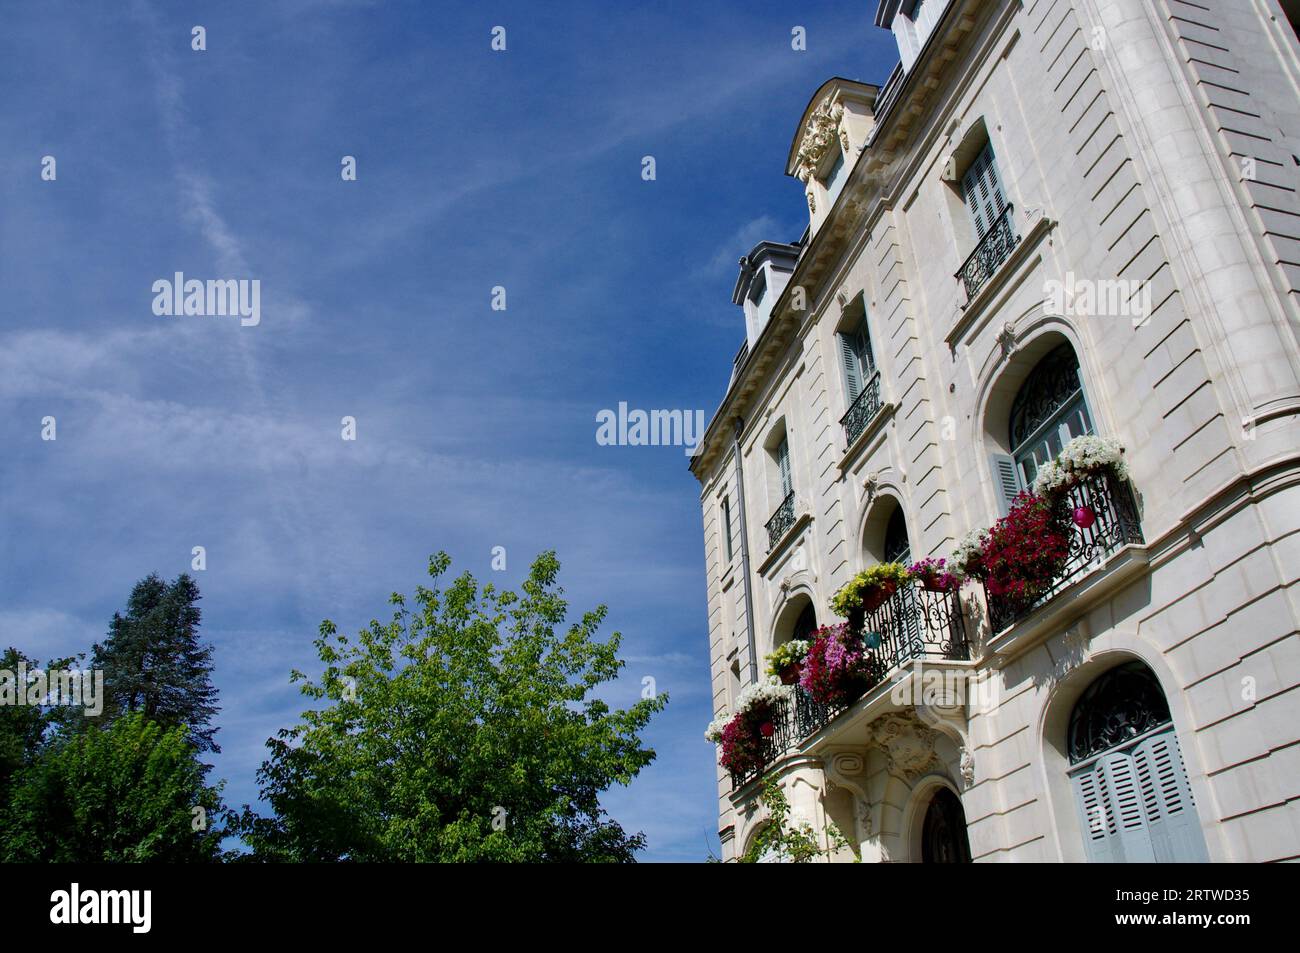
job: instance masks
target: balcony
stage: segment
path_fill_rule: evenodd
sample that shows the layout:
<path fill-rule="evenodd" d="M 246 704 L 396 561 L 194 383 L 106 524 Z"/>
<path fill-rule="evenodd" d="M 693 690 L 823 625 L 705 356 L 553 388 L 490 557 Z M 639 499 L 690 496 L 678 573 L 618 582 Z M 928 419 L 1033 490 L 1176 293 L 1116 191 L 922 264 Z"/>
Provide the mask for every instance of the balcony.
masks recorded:
<path fill-rule="evenodd" d="M 882 408 L 880 373 L 877 369 L 840 421 L 844 429 L 847 447 L 851 447 Z"/>
<path fill-rule="evenodd" d="M 967 302 L 972 301 L 1001 265 L 1009 258 L 1019 241 L 1012 224 L 1013 205 L 1008 204 L 955 275 L 964 285 Z"/>
<path fill-rule="evenodd" d="M 792 490 L 784 499 L 775 512 L 766 524 L 769 540 L 769 551 L 774 549 L 786 533 L 794 524 L 796 520 L 795 511 L 795 495 Z"/>
<path fill-rule="evenodd" d="M 874 611 L 865 614 L 861 622 L 868 658 L 867 675 L 857 696 L 839 707 L 820 704 L 803 687 L 795 686 L 793 701 L 781 703 L 773 712 L 773 733 L 761 744 L 761 762 L 748 772 L 731 774 L 733 790 L 738 790 L 764 773 L 768 767 L 823 729 L 851 707 L 860 697 L 887 680 L 896 671 L 918 658 L 965 660 L 969 659 L 969 648 L 958 593 L 929 591 L 916 583 L 902 587 Z"/>
<path fill-rule="evenodd" d="M 1144 540 L 1132 491 L 1128 483 L 1119 481 L 1108 471 L 1101 471 L 1083 479 L 1068 489 L 1065 505 L 1071 513 L 1081 509 L 1092 513 L 1094 520 L 1088 527 L 1072 526 L 1070 546 L 1066 562 L 1048 590 L 1030 599 L 994 595 L 985 587 L 991 632 L 998 633 L 1050 602 L 1060 592 L 1096 569 L 1110 556 L 1126 544 L 1142 544 Z"/>

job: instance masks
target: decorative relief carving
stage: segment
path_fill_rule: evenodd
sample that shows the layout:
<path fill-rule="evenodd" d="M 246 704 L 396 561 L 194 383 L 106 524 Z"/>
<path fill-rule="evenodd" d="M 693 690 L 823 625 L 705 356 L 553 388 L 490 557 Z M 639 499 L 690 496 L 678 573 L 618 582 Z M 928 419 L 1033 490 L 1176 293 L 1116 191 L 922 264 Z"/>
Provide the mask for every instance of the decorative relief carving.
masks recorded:
<path fill-rule="evenodd" d="M 796 174 L 803 182 L 807 183 L 835 140 L 838 127 L 843 114 L 843 106 L 839 103 L 832 103 L 829 97 L 817 106 L 810 117 L 796 157 Z M 813 202 L 810 194 L 810 208 Z"/>
<path fill-rule="evenodd" d="M 960 765 L 959 770 L 967 788 L 973 785 L 975 774 L 975 766 L 973 757 L 968 749 L 963 748 L 961 752 Z"/>
<path fill-rule="evenodd" d="M 888 757 L 891 769 L 904 777 L 909 783 L 913 783 L 936 760 L 935 749 L 936 732 L 904 714 L 891 713 L 883 716 L 871 725 L 873 743 L 882 748 Z"/>
<path fill-rule="evenodd" d="M 996 339 L 1002 349 L 1004 359 L 1008 358 L 1016 351 L 1016 335 L 1014 323 L 1011 321 L 1006 321 L 1003 326 Z"/>

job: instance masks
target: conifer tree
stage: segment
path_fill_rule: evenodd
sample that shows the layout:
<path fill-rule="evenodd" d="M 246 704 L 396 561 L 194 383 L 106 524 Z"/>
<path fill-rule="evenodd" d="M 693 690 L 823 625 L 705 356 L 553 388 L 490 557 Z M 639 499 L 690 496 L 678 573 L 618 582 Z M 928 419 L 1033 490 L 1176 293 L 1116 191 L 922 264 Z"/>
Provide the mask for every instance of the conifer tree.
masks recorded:
<path fill-rule="evenodd" d="M 184 726 L 198 751 L 221 751 L 213 739 L 216 729 L 210 723 L 218 711 L 217 691 L 211 682 L 212 647 L 199 642 L 200 610 L 197 603 L 201 596 L 193 578 L 183 573 L 170 585 L 153 573 L 134 586 L 125 615 L 115 612 L 106 641 L 93 647 L 93 668 L 104 670 L 106 702 L 104 719 L 110 720 L 124 713 L 138 713 L 167 727 Z"/>

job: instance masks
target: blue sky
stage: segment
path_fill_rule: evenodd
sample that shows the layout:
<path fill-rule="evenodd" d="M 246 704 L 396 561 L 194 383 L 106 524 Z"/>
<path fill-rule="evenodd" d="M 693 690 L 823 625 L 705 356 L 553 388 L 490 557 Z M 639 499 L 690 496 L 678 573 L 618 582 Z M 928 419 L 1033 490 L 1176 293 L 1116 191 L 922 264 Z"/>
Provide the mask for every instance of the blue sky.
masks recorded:
<path fill-rule="evenodd" d="M 712 747 L 701 738 L 711 714 L 699 491 L 680 448 L 598 446 L 595 414 L 605 408 L 716 409 L 744 328 L 730 297 L 737 261 L 758 239 L 796 240 L 807 221 L 801 188 L 782 173 L 794 127 L 816 86 L 833 75 L 883 83 L 896 59 L 891 36 L 870 25 L 875 3 L 442 3 L 329 0 L 79 3 L 6 3 L 0 57 L 0 479 L 0 642 L 39 657 L 88 649 L 142 575 L 187 572 L 193 545 L 207 548 L 207 570 L 196 574 L 223 707 L 216 769 L 231 804 L 254 800 L 264 741 L 302 709 L 289 669 L 315 670 L 311 640 L 324 617 L 350 632 L 387 613 L 386 596 L 421 583 L 429 554 L 441 548 L 482 579 L 513 586 L 539 550 L 556 548 L 572 608 L 609 604 L 607 631 L 623 631 L 627 673 L 609 697 L 630 704 L 648 674 L 672 701 L 647 732 L 659 760 L 605 804 L 627 828 L 647 832 L 646 860 L 700 860 L 717 847 Z M 259 278 L 262 324 L 245 328 L 232 318 L 154 316 L 152 282 L 180 271 L 194 278 Z M 341 181 L 341 156 L 356 156 L 358 181 Z M 207 51 L 189 49 L 193 25 L 207 28 Z M 489 49 L 494 25 L 506 27 L 507 53 Z M 342 416 L 357 418 L 357 441 L 340 440 Z M 807 28 L 807 52 L 790 50 L 793 26 Z M 491 571 L 492 546 L 506 547 L 507 572 Z M 41 441 L 41 419 L 57 418 L 57 441 Z M 57 181 L 41 181 L 44 155 L 56 157 Z M 495 285 L 507 290 L 505 312 L 488 307 Z M 641 180 L 644 155 L 655 156 L 657 180 Z"/>

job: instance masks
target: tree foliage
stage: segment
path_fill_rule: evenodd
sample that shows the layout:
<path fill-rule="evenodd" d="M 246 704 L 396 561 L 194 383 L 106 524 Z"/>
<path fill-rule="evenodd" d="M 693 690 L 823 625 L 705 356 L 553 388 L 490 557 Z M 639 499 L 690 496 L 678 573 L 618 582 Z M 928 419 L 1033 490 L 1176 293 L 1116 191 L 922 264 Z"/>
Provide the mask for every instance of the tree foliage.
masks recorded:
<path fill-rule="evenodd" d="M 82 862 L 199 861 L 216 859 L 222 832 L 212 824 L 223 812 L 218 789 L 204 785 L 204 768 L 198 762 L 184 726 L 165 728 L 139 714 L 126 714 L 104 727 L 93 726 L 60 739 L 13 776 L 7 804 L 0 811 L 0 854 L 8 861 Z"/>
<path fill-rule="evenodd" d="M 668 696 L 642 698 L 625 711 L 612 708 L 595 691 L 620 673 L 618 632 L 602 643 L 594 638 L 607 610 L 600 606 L 563 630 L 568 608 L 556 581 L 560 565 L 552 552 L 538 556 L 519 594 L 480 584 L 467 572 L 438 588 L 451 563 L 442 552 L 429 560 L 433 588 L 417 587 L 413 606 L 394 592 L 390 622 L 374 621 L 352 641 L 325 620 L 315 644 L 324 669 L 318 682 L 293 672 L 305 695 L 321 705 L 267 743 L 270 754 L 257 775 L 273 816 L 260 818 L 247 807 L 232 822 L 258 861 L 631 861 L 645 838 L 627 832 L 600 807 L 599 795 L 614 783 L 627 784 L 655 757 L 638 736 Z"/>

